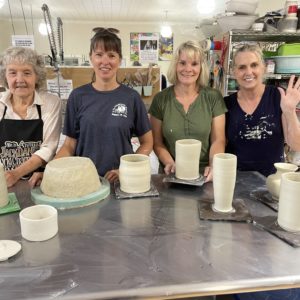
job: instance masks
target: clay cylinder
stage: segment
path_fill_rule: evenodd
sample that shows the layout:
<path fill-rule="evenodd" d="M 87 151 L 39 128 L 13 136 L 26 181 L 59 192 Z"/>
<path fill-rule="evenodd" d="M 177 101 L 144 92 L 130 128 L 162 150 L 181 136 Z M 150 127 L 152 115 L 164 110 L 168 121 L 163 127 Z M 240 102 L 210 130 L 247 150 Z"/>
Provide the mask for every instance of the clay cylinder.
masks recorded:
<path fill-rule="evenodd" d="M 3 207 L 7 205 L 9 201 L 8 196 L 7 184 L 6 181 L 4 173 L 4 168 L 3 164 L 0 163 L 0 207 Z"/>
<path fill-rule="evenodd" d="M 235 155 L 227 153 L 219 153 L 214 155 L 213 160 L 213 183 L 214 199 L 214 203 L 213 208 L 217 211 L 224 212 L 228 212 L 232 211 L 232 204 L 235 186 L 236 180 L 237 158 Z"/>
<path fill-rule="evenodd" d="M 49 239 L 56 235 L 58 231 L 58 216 L 57 211 L 54 207 L 47 205 L 37 205 L 31 206 L 26 208 L 21 211 L 19 215 L 21 228 L 21 233 L 22 237 L 29 241 L 44 241 Z"/>
<path fill-rule="evenodd" d="M 178 179 L 189 180 L 193 180 L 199 178 L 199 164 L 202 144 L 201 141 L 194 139 L 183 139 L 181 140 L 177 140 L 175 146 L 175 164 L 176 166 L 175 175 Z"/>
<path fill-rule="evenodd" d="M 120 162 L 119 173 L 120 188 L 123 192 L 130 193 L 142 193 L 146 192 L 150 190 L 151 174 L 150 160 L 147 155 L 139 154 L 129 154 L 121 156 Z"/>
<path fill-rule="evenodd" d="M 300 211 L 300 197 L 299 199 L 300 191 L 300 173 L 289 172 L 291 173 L 286 173 L 282 174 L 280 188 L 279 200 L 278 217 L 278 225 L 287 231 L 296 232 L 300 231 L 300 217 L 299 219 Z"/>

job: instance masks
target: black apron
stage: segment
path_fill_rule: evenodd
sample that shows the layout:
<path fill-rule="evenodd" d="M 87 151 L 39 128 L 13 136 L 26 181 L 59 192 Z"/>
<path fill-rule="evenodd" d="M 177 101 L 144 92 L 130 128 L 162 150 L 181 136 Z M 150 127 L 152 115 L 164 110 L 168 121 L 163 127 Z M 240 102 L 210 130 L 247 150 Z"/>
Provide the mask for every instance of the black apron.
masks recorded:
<path fill-rule="evenodd" d="M 0 122 L 0 160 L 3 165 L 5 170 L 13 170 L 31 157 L 33 153 L 40 149 L 43 139 L 43 121 L 41 117 L 41 109 L 40 105 L 36 105 L 39 116 L 39 119 L 28 120 L 24 120 L 4 119 L 6 113 L 7 107 L 5 107 L 2 119 Z M 27 177 L 31 174 L 29 174 L 25 177 Z"/>

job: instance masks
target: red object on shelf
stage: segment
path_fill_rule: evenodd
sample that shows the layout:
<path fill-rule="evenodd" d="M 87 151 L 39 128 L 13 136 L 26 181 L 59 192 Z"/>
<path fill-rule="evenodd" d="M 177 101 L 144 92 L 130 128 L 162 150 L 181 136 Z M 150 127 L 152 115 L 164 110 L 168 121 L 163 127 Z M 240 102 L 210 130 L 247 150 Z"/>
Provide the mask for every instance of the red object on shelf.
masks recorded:
<path fill-rule="evenodd" d="M 222 42 L 220 41 L 213 41 L 214 45 L 214 50 L 221 50 L 222 48 Z"/>

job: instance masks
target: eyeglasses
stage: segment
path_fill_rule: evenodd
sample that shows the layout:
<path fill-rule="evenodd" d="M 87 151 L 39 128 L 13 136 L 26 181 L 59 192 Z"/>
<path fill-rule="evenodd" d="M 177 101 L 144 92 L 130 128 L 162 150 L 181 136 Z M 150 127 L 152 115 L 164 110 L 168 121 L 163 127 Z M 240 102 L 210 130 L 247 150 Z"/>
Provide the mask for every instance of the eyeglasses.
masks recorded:
<path fill-rule="evenodd" d="M 97 27 L 93 29 L 93 32 L 97 33 L 95 34 L 101 33 L 105 33 L 118 34 L 119 32 L 119 30 L 115 28 L 107 28 L 101 27 Z"/>

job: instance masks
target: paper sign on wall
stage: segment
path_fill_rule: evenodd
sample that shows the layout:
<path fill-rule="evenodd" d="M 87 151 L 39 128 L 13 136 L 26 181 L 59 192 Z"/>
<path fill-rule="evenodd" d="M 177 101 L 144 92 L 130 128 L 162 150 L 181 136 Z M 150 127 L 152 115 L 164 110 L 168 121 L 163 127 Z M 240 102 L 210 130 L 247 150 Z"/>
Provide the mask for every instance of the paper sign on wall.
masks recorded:
<path fill-rule="evenodd" d="M 139 41 L 139 61 L 142 63 L 156 63 L 158 60 L 158 46 L 159 36 L 158 34 L 154 34 L 151 36 L 145 36 L 141 35 Z"/>
<path fill-rule="evenodd" d="M 12 35 L 12 46 L 19 47 L 24 47 L 34 49 L 34 39 L 33 35 Z"/>
<path fill-rule="evenodd" d="M 72 80 L 67 79 L 69 80 L 64 79 L 61 77 L 60 76 L 58 81 L 58 78 L 47 80 L 47 90 L 52 93 L 55 94 L 59 95 L 61 99 L 68 99 L 68 98 L 70 94 L 73 89 L 73 85 Z"/>

